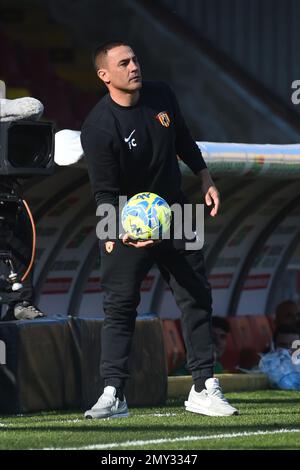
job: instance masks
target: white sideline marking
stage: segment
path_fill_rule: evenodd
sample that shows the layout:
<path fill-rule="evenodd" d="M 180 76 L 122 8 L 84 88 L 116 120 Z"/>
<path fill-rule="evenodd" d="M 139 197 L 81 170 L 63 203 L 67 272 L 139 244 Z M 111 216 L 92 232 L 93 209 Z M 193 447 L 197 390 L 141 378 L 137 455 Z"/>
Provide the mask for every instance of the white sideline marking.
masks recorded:
<path fill-rule="evenodd" d="M 231 433 L 217 434 L 201 436 L 188 436 L 176 438 L 169 438 L 146 440 L 129 441 L 123 442 L 118 442 L 103 444 L 97 444 L 85 446 L 78 447 L 62 448 L 52 447 L 48 448 L 44 448 L 41 450 L 92 450 L 111 449 L 116 447 L 125 446 L 129 447 L 136 446 L 141 446 L 153 444 L 170 443 L 180 442 L 197 441 L 207 440 L 214 439 L 227 439 L 239 437 L 246 437 L 266 435 L 271 435 L 285 433 L 296 433 L 300 432 L 300 429 L 286 429 L 285 428 L 272 431 L 259 431 L 247 432 Z"/>

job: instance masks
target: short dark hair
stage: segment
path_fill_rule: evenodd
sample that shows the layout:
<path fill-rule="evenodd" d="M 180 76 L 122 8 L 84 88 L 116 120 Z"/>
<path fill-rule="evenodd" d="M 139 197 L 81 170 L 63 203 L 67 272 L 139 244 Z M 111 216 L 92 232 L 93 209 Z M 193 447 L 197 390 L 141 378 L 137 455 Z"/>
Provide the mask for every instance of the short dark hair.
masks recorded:
<path fill-rule="evenodd" d="M 212 319 L 212 327 L 215 328 L 219 328 L 228 333 L 230 332 L 230 327 L 229 322 L 225 319 L 227 318 L 217 316 L 213 316 Z"/>
<path fill-rule="evenodd" d="M 117 39 L 113 40 L 106 41 L 96 46 L 94 49 L 92 56 L 94 67 L 97 73 L 99 66 L 97 65 L 98 59 L 103 59 L 111 49 L 112 49 L 119 46 L 126 46 L 131 47 L 131 46 L 127 41 L 121 40 L 115 40 Z"/>

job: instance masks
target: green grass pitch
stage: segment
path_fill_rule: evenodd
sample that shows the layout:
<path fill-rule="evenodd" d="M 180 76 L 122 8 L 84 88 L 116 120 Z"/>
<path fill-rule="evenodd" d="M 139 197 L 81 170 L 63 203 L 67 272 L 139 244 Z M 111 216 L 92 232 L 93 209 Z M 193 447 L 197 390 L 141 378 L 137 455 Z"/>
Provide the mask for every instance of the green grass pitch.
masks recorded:
<path fill-rule="evenodd" d="M 147 408 L 131 408 L 129 418 L 98 420 L 84 420 L 82 412 L 43 412 L 30 415 L 0 417 L 0 449 L 33 449 L 58 448 L 112 450 L 187 450 L 210 449 L 300 449 L 300 392 L 274 391 L 263 391 L 235 393 L 228 393 L 227 396 L 232 404 L 240 410 L 240 416 L 217 418 L 207 417 L 184 411 L 183 404 L 185 397 L 169 400 L 166 406 Z"/>

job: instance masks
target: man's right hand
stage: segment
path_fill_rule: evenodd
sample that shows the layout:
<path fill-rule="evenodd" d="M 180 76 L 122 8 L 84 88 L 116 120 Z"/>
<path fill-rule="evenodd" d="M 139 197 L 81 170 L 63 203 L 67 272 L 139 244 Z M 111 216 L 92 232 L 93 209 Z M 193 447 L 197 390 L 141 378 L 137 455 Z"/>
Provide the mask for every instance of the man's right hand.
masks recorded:
<path fill-rule="evenodd" d="M 122 238 L 122 242 L 126 245 L 132 246 L 136 248 L 142 248 L 151 247 L 156 244 L 159 243 L 160 243 L 161 240 L 137 240 L 130 238 L 129 234 L 125 234 Z"/>

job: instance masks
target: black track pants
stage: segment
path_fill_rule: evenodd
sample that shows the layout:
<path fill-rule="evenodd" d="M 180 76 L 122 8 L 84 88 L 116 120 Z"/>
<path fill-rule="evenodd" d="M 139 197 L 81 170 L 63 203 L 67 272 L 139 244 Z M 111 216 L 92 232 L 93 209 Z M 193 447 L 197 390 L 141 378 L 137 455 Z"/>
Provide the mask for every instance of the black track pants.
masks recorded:
<path fill-rule="evenodd" d="M 172 241 L 166 240 L 150 248 L 136 248 L 124 245 L 121 240 L 117 240 L 114 249 L 109 254 L 105 249 L 104 241 L 100 241 L 101 259 L 101 281 L 104 292 L 103 306 L 105 314 L 105 318 L 102 330 L 102 346 L 100 370 L 101 375 L 105 380 L 105 385 L 123 386 L 125 378 L 129 378 L 128 361 L 135 325 L 137 307 L 140 301 L 140 289 L 142 281 L 154 263 L 157 264 L 164 278 L 168 283 L 174 295 L 176 301 L 182 313 L 182 329 L 187 351 L 187 365 L 194 378 L 213 376 L 213 353 L 211 329 L 211 314 L 212 310 L 211 289 L 206 277 L 202 250 L 188 251 L 175 248 Z"/>

